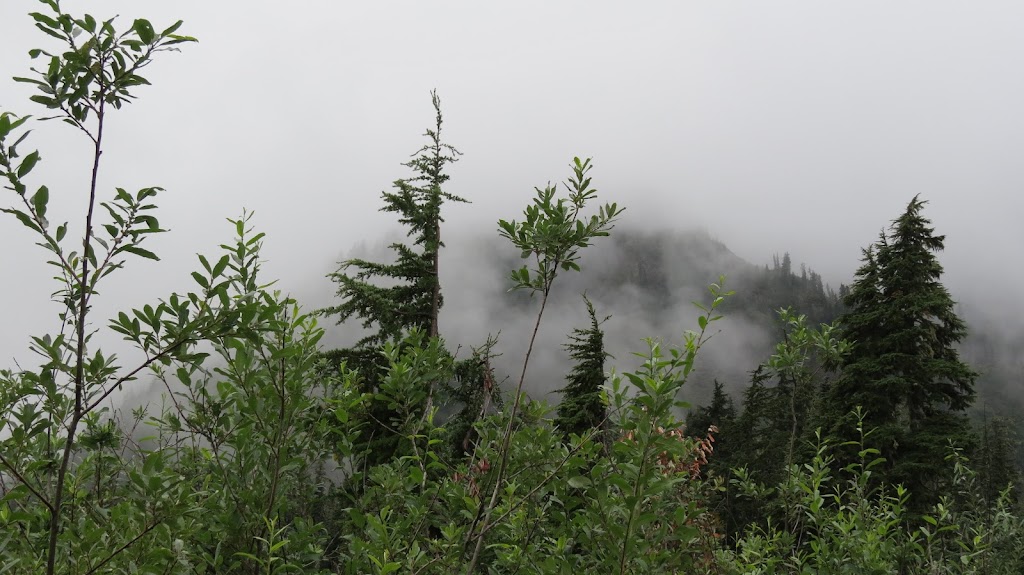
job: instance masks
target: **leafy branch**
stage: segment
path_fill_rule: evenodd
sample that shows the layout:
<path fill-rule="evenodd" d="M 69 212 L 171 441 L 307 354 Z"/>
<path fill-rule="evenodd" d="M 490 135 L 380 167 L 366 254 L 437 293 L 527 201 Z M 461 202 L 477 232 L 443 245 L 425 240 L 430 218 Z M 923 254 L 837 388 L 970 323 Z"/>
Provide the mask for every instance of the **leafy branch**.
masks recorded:
<path fill-rule="evenodd" d="M 535 321 L 506 427 L 501 438 L 500 461 L 493 489 L 489 500 L 482 500 L 475 519 L 467 533 L 467 544 L 475 539 L 473 551 L 466 573 L 470 575 L 475 571 L 486 532 L 490 529 L 491 515 L 497 504 L 507 471 L 511 440 L 522 397 L 522 391 L 530 358 L 553 284 L 560 271 L 579 270 L 580 250 L 591 245 L 595 238 L 608 236 L 615 222 L 624 210 L 612 202 L 599 206 L 598 213 L 586 218 L 580 214 L 589 201 L 596 198 L 597 190 L 591 187 L 591 178 L 587 176 L 591 168 L 590 158 L 582 161 L 577 156 L 572 163 L 573 174 L 564 185 L 568 192 L 568 198 L 555 198 L 559 187 L 550 185 L 542 189 L 536 187 L 536 198 L 524 211 L 523 222 L 499 220 L 499 234 L 520 250 L 522 259 L 533 258 L 534 269 L 524 266 L 512 272 L 513 290 L 524 289 L 541 296 L 541 304 Z"/>

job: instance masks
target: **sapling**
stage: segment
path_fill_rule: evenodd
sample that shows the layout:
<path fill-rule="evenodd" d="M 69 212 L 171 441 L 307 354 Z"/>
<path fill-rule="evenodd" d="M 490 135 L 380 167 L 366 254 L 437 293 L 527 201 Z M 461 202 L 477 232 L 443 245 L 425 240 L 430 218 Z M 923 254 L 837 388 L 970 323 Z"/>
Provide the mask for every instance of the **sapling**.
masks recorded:
<path fill-rule="evenodd" d="M 101 517 L 119 518 L 130 511 L 130 501 L 88 501 L 74 472 L 80 452 L 82 426 L 97 428 L 108 397 L 143 372 L 163 362 L 193 358 L 192 345 L 219 327 L 209 307 L 182 300 L 136 310 L 134 319 L 123 313 L 112 328 L 142 347 L 146 358 L 132 369 L 119 367 L 116 357 L 91 347 L 90 313 L 99 282 L 124 265 L 128 254 L 154 260 L 159 257 L 142 246 L 148 235 L 162 232 L 151 202 L 162 188 L 146 187 L 133 194 L 119 187 L 108 201 L 101 201 L 98 183 L 109 115 L 134 99 L 135 88 L 150 83 L 140 73 L 159 54 L 196 40 L 176 33 L 182 21 L 158 31 L 147 19 L 135 19 L 126 30 L 116 30 L 114 18 L 101 21 L 88 14 L 77 18 L 63 11 L 58 0 L 39 0 L 49 11 L 30 14 L 37 28 L 58 42 L 57 49 L 33 49 L 28 54 L 41 64 L 30 77 L 14 78 L 37 88 L 30 100 L 44 106 L 51 115 L 44 120 L 58 119 L 72 126 L 91 143 L 91 168 L 84 181 L 88 199 L 78 249 L 71 247 L 68 222 L 55 225 L 49 221 L 50 191 L 44 184 L 31 193 L 28 182 L 42 158 L 38 150 L 22 155 L 29 117 L 0 111 L 0 177 L 13 194 L 13 202 L 0 210 L 15 217 L 35 234 L 56 270 L 54 300 L 62 306 L 59 334 L 33 337 L 30 349 L 44 359 L 38 371 L 2 372 L 0 432 L 9 436 L 0 443 L 0 470 L 17 484 L 5 492 L 5 508 L 17 510 L 27 555 L 14 558 L 24 570 L 36 566 L 53 575 L 60 559 L 66 568 L 89 574 L 109 567 L 109 563 L 160 527 L 170 517 L 175 497 L 150 504 L 136 516 L 126 517 L 128 532 L 116 532 Z M 132 476 L 143 489 L 162 490 L 173 497 L 181 488 L 165 471 L 160 452 L 144 454 L 142 472 Z M 99 517 L 83 523 L 76 515 L 100 512 Z M 82 554 L 82 548 L 99 550 Z"/>
<path fill-rule="evenodd" d="M 590 159 L 580 160 L 577 156 L 572 163 L 573 174 L 565 185 L 569 198 L 555 198 L 559 188 L 550 184 L 543 189 L 536 188 L 536 198 L 524 211 L 524 221 L 499 221 L 499 234 L 510 241 L 521 253 L 521 258 L 532 260 L 533 266 L 525 265 L 511 273 L 513 284 L 512 290 L 525 290 L 540 297 L 540 304 L 511 407 L 507 416 L 508 422 L 501 439 L 500 458 L 493 490 L 489 499 L 482 499 L 480 508 L 467 536 L 467 543 L 474 542 L 472 554 L 466 573 L 470 575 L 474 572 L 493 511 L 497 504 L 507 470 L 510 444 L 522 399 L 522 391 L 530 358 L 553 284 L 561 271 L 580 270 L 579 262 L 581 249 L 589 247 L 596 238 L 607 236 L 624 209 L 611 202 L 600 206 L 597 213 L 588 217 L 581 214 L 588 202 L 596 198 L 597 190 L 591 187 L 591 178 L 587 175 L 591 168 Z"/>

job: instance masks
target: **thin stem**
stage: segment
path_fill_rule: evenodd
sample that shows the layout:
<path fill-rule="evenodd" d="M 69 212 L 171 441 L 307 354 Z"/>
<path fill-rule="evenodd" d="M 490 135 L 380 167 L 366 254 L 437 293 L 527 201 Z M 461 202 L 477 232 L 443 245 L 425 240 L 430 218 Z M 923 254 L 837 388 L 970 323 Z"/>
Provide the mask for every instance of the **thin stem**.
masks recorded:
<path fill-rule="evenodd" d="M 9 470 L 12 475 L 17 479 L 37 498 L 53 513 L 53 506 L 45 496 L 41 492 L 34 488 L 30 482 L 5 458 L 2 452 L 0 452 L 0 463 Z M 5 488 L 4 492 L 8 491 Z"/>
<path fill-rule="evenodd" d="M 90 575 L 98 571 L 109 562 L 143 538 L 163 522 L 155 518 L 152 523 L 146 526 L 143 531 L 127 542 L 116 549 L 109 555 L 97 564 L 84 573 Z"/>
<path fill-rule="evenodd" d="M 72 453 L 77 427 L 85 413 L 83 405 L 85 388 L 84 374 L 85 352 L 85 330 L 88 308 L 88 267 L 90 259 L 92 234 L 92 223 L 96 198 L 97 183 L 102 147 L 106 90 L 106 86 L 102 85 L 96 98 L 100 101 L 97 112 L 97 132 L 95 140 L 93 164 L 91 176 L 89 201 L 83 242 L 82 269 L 81 275 L 77 280 L 80 292 L 77 325 L 75 380 L 75 405 L 73 415 L 69 426 L 61 464 L 58 473 L 53 504 L 51 512 L 46 574 L 51 575 L 55 573 L 57 546 L 66 477 Z"/>
<path fill-rule="evenodd" d="M 274 446 L 272 479 L 267 504 L 266 517 L 273 517 L 273 510 L 276 503 L 281 473 L 281 459 L 282 443 L 286 425 L 287 415 L 287 372 L 285 358 L 283 354 L 278 363 L 279 379 L 278 397 L 279 395 L 278 419 L 273 439 Z M 288 324 L 288 312 L 285 308 L 283 320 L 284 324 L 279 342 L 281 350 L 291 343 L 287 340 L 285 331 Z"/>
<path fill-rule="evenodd" d="M 172 353 L 185 344 L 198 342 L 197 338 L 185 338 L 171 345 L 149 358 L 125 375 L 117 379 L 111 386 L 98 396 L 92 402 L 87 404 L 84 410 L 83 415 L 92 411 L 124 383 L 132 379 L 137 374 L 168 355 Z"/>
<path fill-rule="evenodd" d="M 633 506 L 630 511 L 626 526 L 625 537 L 624 535 L 620 557 L 620 566 L 619 570 L 620 574 L 625 574 L 625 569 L 628 549 L 631 542 L 633 525 L 638 510 L 641 503 L 640 492 L 643 476 L 648 457 L 648 451 L 652 442 L 652 438 L 649 434 L 641 456 L 640 465 L 637 471 L 637 478 L 634 484 L 634 490 L 633 497 L 635 501 Z"/>
<path fill-rule="evenodd" d="M 512 505 L 497 519 L 481 529 L 479 534 L 481 537 L 493 527 L 500 524 L 510 516 L 515 511 L 524 504 L 541 489 L 553 480 L 561 470 L 575 454 L 579 452 L 595 435 L 601 432 L 600 427 L 595 427 L 588 436 L 582 438 L 578 446 L 568 452 L 559 462 L 553 470 L 518 501 Z"/>
<path fill-rule="evenodd" d="M 509 420 L 502 439 L 501 460 L 490 500 L 483 512 L 483 524 L 479 531 L 471 560 L 467 570 L 465 574 L 470 575 L 474 572 L 483 544 L 484 535 L 490 528 L 489 522 L 491 514 L 497 502 L 508 463 L 511 439 L 516 415 L 521 402 L 522 392 L 529 361 L 550 292 L 552 282 L 546 282 L 541 305 L 525 356 L 520 378 L 516 390 L 514 402 L 509 416 Z M 472 537 L 474 529 L 481 518 L 479 514 L 468 534 Z"/>

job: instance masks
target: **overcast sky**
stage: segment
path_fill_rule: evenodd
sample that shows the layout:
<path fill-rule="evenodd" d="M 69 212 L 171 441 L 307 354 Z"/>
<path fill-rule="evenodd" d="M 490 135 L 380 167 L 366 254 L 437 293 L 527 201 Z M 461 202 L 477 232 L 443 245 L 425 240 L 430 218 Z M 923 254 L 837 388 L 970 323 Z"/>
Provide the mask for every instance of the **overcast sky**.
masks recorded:
<path fill-rule="evenodd" d="M 958 299 L 985 306 L 1011 324 L 1022 319 L 1024 283 L 1024 72 L 1024 2 L 985 2 L 786 2 L 322 2 L 112 0 L 63 2 L 73 12 L 148 18 L 159 28 L 183 18 L 181 32 L 201 39 L 178 54 L 163 54 L 146 72 L 154 86 L 138 89 L 139 101 L 110 119 L 101 182 L 106 188 L 162 186 L 160 221 L 174 232 L 149 242 L 164 263 L 135 262 L 105 291 L 104 313 L 151 301 L 171 290 L 188 289 L 196 252 L 210 253 L 232 236 L 223 219 L 254 209 L 257 228 L 268 233 L 265 270 L 284 288 L 322 305 L 334 288 L 323 276 L 358 242 L 378 243 L 393 225 L 393 216 L 378 213 L 380 192 L 408 173 L 399 165 L 424 142 L 420 135 L 433 120 L 429 92 L 436 87 L 443 101 L 446 139 L 466 154 L 451 170 L 450 191 L 475 202 L 449 210 L 450 230 L 493 230 L 495 219 L 516 217 L 538 185 L 565 178 L 572 155 L 594 157 L 594 180 L 604 199 L 628 205 L 627 219 L 634 225 L 702 227 L 749 261 L 762 264 L 784 251 L 821 272 L 834 285 L 850 279 L 863 248 L 918 194 L 930 202 L 925 213 L 947 237 L 946 282 Z M 23 353 L 28 334 L 52 330 L 44 255 L 13 217 L 0 222 L 0 273 L 5 316 L 0 335 L 1 366 Z M 40 124 L 30 143 L 45 156 L 30 183 L 51 185 L 53 220 L 79 219 L 87 191 L 89 152 L 86 140 L 61 123 Z M 43 116 L 26 87 L 5 79 L 27 73 L 29 48 L 54 46 L 25 15 L 42 5 L 28 0 L 2 0 L 0 9 L 0 109 Z"/>

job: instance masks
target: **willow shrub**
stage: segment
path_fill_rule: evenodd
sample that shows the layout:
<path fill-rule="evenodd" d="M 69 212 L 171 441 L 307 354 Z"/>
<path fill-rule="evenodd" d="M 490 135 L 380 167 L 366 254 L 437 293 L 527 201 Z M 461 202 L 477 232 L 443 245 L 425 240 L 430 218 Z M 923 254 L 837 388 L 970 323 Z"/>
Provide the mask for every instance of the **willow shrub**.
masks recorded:
<path fill-rule="evenodd" d="M 859 439 L 843 444 L 856 448 L 859 460 L 836 472 L 829 443 L 820 439 L 813 459 L 807 464 L 789 466 L 785 480 L 773 488 L 754 484 L 742 469 L 736 470 L 734 481 L 742 494 L 766 499 L 773 496 L 781 505 L 785 525 L 753 525 L 737 542 L 734 549 L 722 549 L 718 555 L 719 564 L 726 572 L 748 574 L 788 573 L 871 574 L 1007 574 L 1024 572 L 1024 521 L 1011 507 L 1010 486 L 994 501 L 986 501 L 971 469 L 960 452 L 953 450 L 950 456 L 953 494 L 945 497 L 927 515 L 912 517 L 907 511 L 908 492 L 905 488 L 873 482 L 873 469 L 884 461 L 878 450 L 865 445 L 870 432 L 859 426 Z"/>

